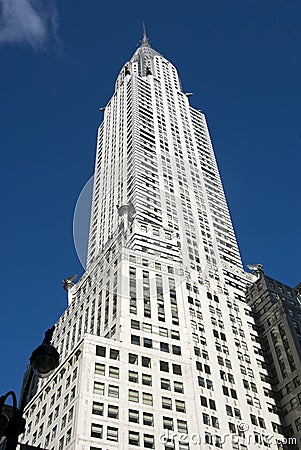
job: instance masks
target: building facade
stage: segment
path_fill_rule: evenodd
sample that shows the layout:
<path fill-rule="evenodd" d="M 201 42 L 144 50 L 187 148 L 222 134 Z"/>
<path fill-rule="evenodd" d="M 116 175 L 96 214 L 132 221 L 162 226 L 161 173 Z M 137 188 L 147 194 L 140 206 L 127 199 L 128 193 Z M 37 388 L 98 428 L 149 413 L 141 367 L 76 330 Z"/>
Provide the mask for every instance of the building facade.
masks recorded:
<path fill-rule="evenodd" d="M 189 105 L 189 93 L 183 92 L 177 70 L 168 60 L 152 49 L 145 34 L 141 45 L 121 69 L 116 81 L 114 94 L 104 109 L 104 117 L 98 131 L 88 252 L 87 270 L 78 282 L 68 290 L 68 307 L 57 322 L 53 342 L 62 357 L 60 366 L 51 377 L 40 382 L 27 406 L 27 429 L 22 442 L 48 449 L 104 450 L 145 448 L 186 450 L 222 448 L 228 450 L 281 449 L 283 438 L 277 413 L 252 312 L 244 297 L 245 286 L 257 278 L 244 272 L 204 114 Z"/>
<path fill-rule="evenodd" d="M 247 288 L 246 299 L 253 311 L 261 340 L 264 353 L 265 365 L 268 371 L 272 384 L 273 396 L 276 400 L 277 410 L 281 418 L 284 433 L 287 438 L 296 438 L 296 446 L 290 445 L 291 449 L 301 449 L 301 309 L 300 284 L 295 290 L 267 276 L 260 270 L 257 281 Z"/>

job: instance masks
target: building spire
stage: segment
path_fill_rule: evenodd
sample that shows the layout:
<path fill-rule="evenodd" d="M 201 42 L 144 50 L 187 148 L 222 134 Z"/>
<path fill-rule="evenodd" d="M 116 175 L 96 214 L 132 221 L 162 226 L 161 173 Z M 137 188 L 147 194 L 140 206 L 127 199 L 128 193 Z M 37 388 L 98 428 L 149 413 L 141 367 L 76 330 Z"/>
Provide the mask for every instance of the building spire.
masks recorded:
<path fill-rule="evenodd" d="M 143 21 L 142 25 L 143 29 L 143 36 L 141 44 L 142 46 L 146 46 L 150 47 L 150 46 L 147 36 L 146 29 L 144 21 Z"/>

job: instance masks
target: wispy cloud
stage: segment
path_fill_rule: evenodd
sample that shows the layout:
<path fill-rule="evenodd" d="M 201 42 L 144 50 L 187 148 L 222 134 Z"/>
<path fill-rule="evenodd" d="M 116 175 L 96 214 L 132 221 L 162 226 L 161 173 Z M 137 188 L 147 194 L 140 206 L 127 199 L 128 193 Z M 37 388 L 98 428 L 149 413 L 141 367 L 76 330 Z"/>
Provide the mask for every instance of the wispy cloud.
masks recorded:
<path fill-rule="evenodd" d="M 49 39 L 54 39 L 58 42 L 57 27 L 57 12 L 55 4 L 52 0 L 0 0 L 1 11 L 0 24 L 0 44 L 5 44 L 9 43 L 16 44 L 23 43 L 31 45 L 35 49 L 43 48 Z"/>

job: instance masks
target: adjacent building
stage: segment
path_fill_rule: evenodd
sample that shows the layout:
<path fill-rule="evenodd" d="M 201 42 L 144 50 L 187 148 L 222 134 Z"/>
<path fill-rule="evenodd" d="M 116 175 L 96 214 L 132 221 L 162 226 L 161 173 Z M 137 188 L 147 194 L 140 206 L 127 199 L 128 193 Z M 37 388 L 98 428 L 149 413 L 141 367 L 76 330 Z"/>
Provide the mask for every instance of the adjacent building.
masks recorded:
<path fill-rule="evenodd" d="M 290 448 L 301 449 L 301 308 L 300 285 L 293 289 L 265 275 L 262 270 L 257 271 L 258 280 L 247 288 L 246 299 L 253 311 L 262 344 L 265 362 L 264 367 L 267 368 L 272 385 L 273 392 L 271 396 L 276 399 L 276 412 L 280 415 L 283 425 L 282 430 L 286 437 L 296 439 L 295 447 L 291 444 Z M 273 409 L 272 404 L 269 409 Z"/>
<path fill-rule="evenodd" d="M 149 448 L 160 450 L 214 449 L 221 448 L 228 450 L 283 449 L 281 424 L 251 307 L 245 300 L 245 289 L 257 276 L 244 272 L 204 114 L 189 105 L 190 94 L 183 91 L 177 70 L 172 63 L 152 48 L 144 34 L 141 45 L 120 70 L 115 85 L 115 92 L 104 109 L 104 117 L 98 131 L 87 266 L 86 272 L 76 284 L 68 283 L 68 307 L 57 322 L 53 342 L 61 356 L 61 365 L 50 378 L 40 381 L 27 407 L 27 429 L 22 442 L 48 449 L 103 450 Z"/>

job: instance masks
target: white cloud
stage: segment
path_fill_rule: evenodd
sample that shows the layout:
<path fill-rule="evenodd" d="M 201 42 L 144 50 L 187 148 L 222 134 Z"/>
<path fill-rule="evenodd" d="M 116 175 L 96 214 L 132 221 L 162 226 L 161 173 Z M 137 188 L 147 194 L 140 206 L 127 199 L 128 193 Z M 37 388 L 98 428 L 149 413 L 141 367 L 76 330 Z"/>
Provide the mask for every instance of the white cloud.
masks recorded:
<path fill-rule="evenodd" d="M 51 35 L 57 40 L 57 13 L 54 2 L 50 0 L 23 0 L 0 0 L 1 9 L 0 28 L 0 44 L 13 43 L 25 43 L 29 44 L 35 49 L 43 47 Z"/>

